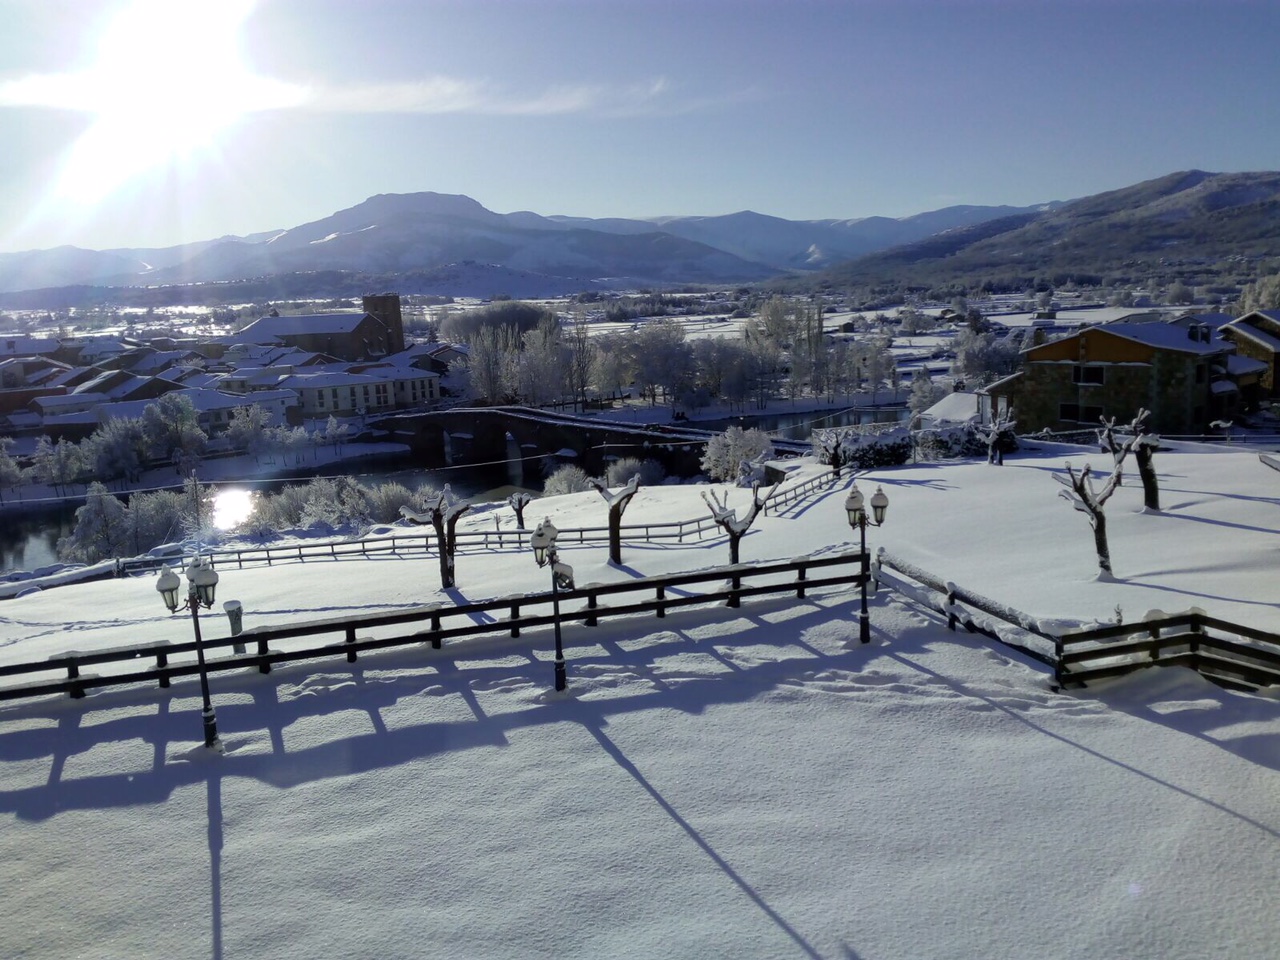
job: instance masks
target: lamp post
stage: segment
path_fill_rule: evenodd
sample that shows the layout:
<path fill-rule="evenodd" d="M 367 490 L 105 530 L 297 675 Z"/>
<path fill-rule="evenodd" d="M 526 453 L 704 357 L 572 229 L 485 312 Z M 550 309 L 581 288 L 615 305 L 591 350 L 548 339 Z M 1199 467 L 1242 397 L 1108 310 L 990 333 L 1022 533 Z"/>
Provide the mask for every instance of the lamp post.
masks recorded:
<path fill-rule="evenodd" d="M 562 692 L 566 687 L 566 674 L 563 650 L 558 595 L 560 589 L 574 589 L 572 566 L 559 562 L 555 543 L 559 531 L 548 519 L 544 519 L 531 535 L 530 544 L 539 568 L 550 564 L 552 575 L 553 616 L 555 645 L 555 689 Z"/>
<path fill-rule="evenodd" d="M 184 573 L 189 584 L 186 600 L 179 600 L 180 579 L 170 566 L 166 565 L 156 584 L 156 588 L 171 613 L 176 612 L 181 605 L 190 610 L 194 631 L 203 702 L 202 717 L 206 747 L 215 748 L 219 746 L 215 713 L 211 700 L 198 613 L 198 609 L 202 606 L 207 609 L 212 606 L 219 576 L 206 561 L 197 558 L 193 560 Z"/>
<path fill-rule="evenodd" d="M 861 600 L 859 620 L 859 635 L 861 643 L 870 643 L 870 631 L 867 592 L 867 585 L 869 578 L 869 568 L 866 541 L 866 527 L 869 521 L 862 494 L 854 481 L 844 505 L 846 510 L 850 527 L 859 531 L 860 537 L 861 565 Z M 888 504 L 888 498 L 879 485 L 869 501 L 874 519 L 870 521 L 875 527 L 883 525 Z"/>

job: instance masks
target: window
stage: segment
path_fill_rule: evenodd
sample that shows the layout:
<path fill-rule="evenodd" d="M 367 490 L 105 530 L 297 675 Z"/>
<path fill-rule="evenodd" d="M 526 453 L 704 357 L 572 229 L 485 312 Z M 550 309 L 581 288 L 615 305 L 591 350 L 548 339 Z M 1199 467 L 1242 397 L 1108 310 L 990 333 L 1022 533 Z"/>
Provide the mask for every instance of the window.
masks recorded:
<path fill-rule="evenodd" d="M 1085 406 L 1069 403 L 1062 403 L 1059 408 L 1059 420 L 1069 422 L 1097 423 L 1103 415 L 1103 408 L 1099 406 Z"/>
<path fill-rule="evenodd" d="M 1073 382 L 1082 385 L 1100 385 L 1104 383 L 1105 368 L 1101 366 L 1095 366 L 1075 365 L 1073 369 Z"/>

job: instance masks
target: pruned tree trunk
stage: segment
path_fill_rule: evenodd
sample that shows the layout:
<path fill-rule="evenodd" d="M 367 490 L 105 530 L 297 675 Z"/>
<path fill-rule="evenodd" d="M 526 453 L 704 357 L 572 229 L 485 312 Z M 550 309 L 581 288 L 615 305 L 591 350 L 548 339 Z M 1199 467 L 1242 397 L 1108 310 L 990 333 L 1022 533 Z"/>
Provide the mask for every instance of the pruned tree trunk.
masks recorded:
<path fill-rule="evenodd" d="M 454 501 L 447 484 L 443 491 L 428 504 L 425 516 L 413 513 L 406 508 L 401 509 L 402 516 L 415 521 L 429 520 L 436 533 L 439 558 L 442 590 L 455 587 L 456 525 L 461 516 L 469 510 L 470 504 Z"/>
<path fill-rule="evenodd" d="M 1107 576 L 1112 575 L 1112 569 L 1107 536 L 1105 516 L 1100 509 L 1092 516 L 1092 524 L 1094 532 L 1095 545 L 1100 571 Z"/>
<path fill-rule="evenodd" d="M 1130 450 L 1130 444 L 1118 442 L 1115 435 L 1116 425 L 1115 417 L 1108 418 L 1100 416 L 1103 428 L 1097 432 L 1098 439 L 1102 452 L 1109 453 L 1113 460 L 1113 473 L 1116 478 L 1116 486 L 1122 485 L 1122 466 L 1125 459 Z M 1142 410 L 1138 419 L 1134 420 L 1135 425 L 1141 420 Z"/>
<path fill-rule="evenodd" d="M 1144 506 L 1148 509 L 1156 512 L 1160 512 L 1159 491 L 1158 481 L 1153 462 L 1155 446 L 1154 442 L 1147 442 L 1149 438 L 1144 437 L 1134 446 L 1135 458 L 1143 488 L 1144 500 Z"/>
<path fill-rule="evenodd" d="M 1073 508 L 1087 515 L 1094 530 L 1095 544 L 1101 576 L 1109 578 L 1112 574 L 1112 568 L 1103 509 L 1105 503 L 1114 491 L 1119 481 L 1120 465 L 1116 466 L 1100 491 L 1095 489 L 1091 480 L 1091 468 L 1087 463 L 1078 476 L 1071 466 L 1066 464 L 1067 478 L 1055 474 L 1055 478 L 1067 488 L 1058 494 L 1072 504 Z"/>
<path fill-rule="evenodd" d="M 530 494 L 523 492 L 512 493 L 507 499 L 507 502 L 512 508 L 516 515 L 517 524 L 517 528 L 521 530 L 526 530 L 523 516 L 525 507 L 531 502 L 533 498 Z"/>
<path fill-rule="evenodd" d="M 639 485 L 639 474 L 635 474 L 622 489 L 615 493 L 610 493 L 604 481 L 594 479 L 590 482 L 604 498 L 609 506 L 609 548 L 610 562 L 621 565 L 621 520 L 629 503 L 636 493 Z"/>
<path fill-rule="evenodd" d="M 738 519 L 735 510 L 727 509 L 727 497 L 718 497 L 713 489 L 709 496 L 705 492 L 701 495 L 710 508 L 713 518 L 725 531 L 729 538 L 730 564 L 739 564 L 739 542 L 748 531 L 769 497 L 777 487 L 776 483 L 765 495 L 760 496 L 760 483 L 752 484 L 752 504 L 744 518 Z"/>

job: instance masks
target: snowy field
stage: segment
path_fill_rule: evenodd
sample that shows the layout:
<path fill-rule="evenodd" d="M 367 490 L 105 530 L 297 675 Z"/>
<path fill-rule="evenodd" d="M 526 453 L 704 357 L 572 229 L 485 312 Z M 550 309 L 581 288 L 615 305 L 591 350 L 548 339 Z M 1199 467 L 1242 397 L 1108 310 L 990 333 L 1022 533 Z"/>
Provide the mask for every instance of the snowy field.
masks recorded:
<path fill-rule="evenodd" d="M 550 631 L 334 662 L 212 677 L 225 755 L 202 749 L 195 681 L 0 707 L 0 957 L 461 957 L 1183 958 L 1272 956 L 1279 925 L 1257 896 L 1280 882 L 1280 702 L 1221 690 L 1182 669 L 1155 670 L 1087 690 L 1051 693 L 1044 667 L 939 622 L 886 590 L 872 601 L 873 644 L 857 645 L 852 590 L 794 598 L 565 627 L 570 690 L 551 692 Z M 1274 585 L 1280 481 L 1254 454 L 1186 449 L 1157 454 L 1165 513 L 1144 515 L 1136 474 L 1108 504 L 1116 580 L 1098 581 L 1088 521 L 1056 496 L 1065 449 L 1031 450 L 1000 468 L 971 463 L 880 470 L 859 481 L 868 495 L 881 483 L 891 498 L 887 524 L 868 539 L 923 568 L 1042 618 L 1082 622 L 1199 606 L 1218 616 L 1277 631 Z M 440 595 L 435 559 L 419 557 L 223 569 L 218 600 L 241 599 L 249 626 L 545 590 L 547 576 L 524 549 L 458 556 L 459 589 Z M 163 611 L 150 577 L 70 586 L 0 603 L 0 663 L 137 640 L 189 639 L 190 624 Z M 741 544 L 745 562 L 849 549 L 843 485 L 761 520 Z M 609 566 L 603 547 L 564 548 L 581 585 L 725 563 L 724 541 L 624 548 L 622 568 Z M 625 521 L 686 519 L 706 511 L 696 486 L 641 489 Z M 527 515 L 566 527 L 603 524 L 605 503 L 595 493 L 537 501 Z M 500 506 L 463 520 L 490 529 L 511 512 Z M 224 637 L 225 618 L 209 613 L 209 634 Z"/>

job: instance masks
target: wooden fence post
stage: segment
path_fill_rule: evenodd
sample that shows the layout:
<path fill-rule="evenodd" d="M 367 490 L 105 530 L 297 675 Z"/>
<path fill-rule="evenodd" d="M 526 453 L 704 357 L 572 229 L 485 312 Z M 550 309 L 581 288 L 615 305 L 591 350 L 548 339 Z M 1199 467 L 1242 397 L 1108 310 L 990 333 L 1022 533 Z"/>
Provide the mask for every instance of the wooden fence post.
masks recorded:
<path fill-rule="evenodd" d="M 588 594 L 588 599 L 587 608 L 588 612 L 585 621 L 585 626 L 598 626 L 598 618 L 596 613 L 598 602 L 598 594 L 591 590 Z"/>
<path fill-rule="evenodd" d="M 347 663 L 355 663 L 357 659 L 357 652 L 353 646 L 356 642 L 355 629 L 354 625 L 350 625 L 345 628 L 345 643 L 350 646 L 346 654 Z"/>
<path fill-rule="evenodd" d="M 805 598 L 805 589 L 804 584 L 806 577 L 806 567 L 802 564 L 798 566 L 797 579 L 797 598 L 801 599 Z"/>
<path fill-rule="evenodd" d="M 265 656 L 269 654 L 268 641 L 264 638 L 258 640 L 258 652 L 259 656 Z M 271 670 L 271 666 L 269 662 L 260 662 L 258 668 L 260 673 L 265 674 L 269 674 Z"/>
<path fill-rule="evenodd" d="M 658 618 L 665 618 L 665 608 L 662 602 L 665 597 L 664 587 L 661 585 L 656 586 L 656 606 L 655 611 Z"/>
<path fill-rule="evenodd" d="M 156 654 L 157 664 L 157 670 L 162 671 L 167 667 L 168 663 L 167 651 L 163 650 L 158 650 Z M 159 679 L 159 688 L 170 688 L 170 678 L 167 672 L 161 672 Z"/>

